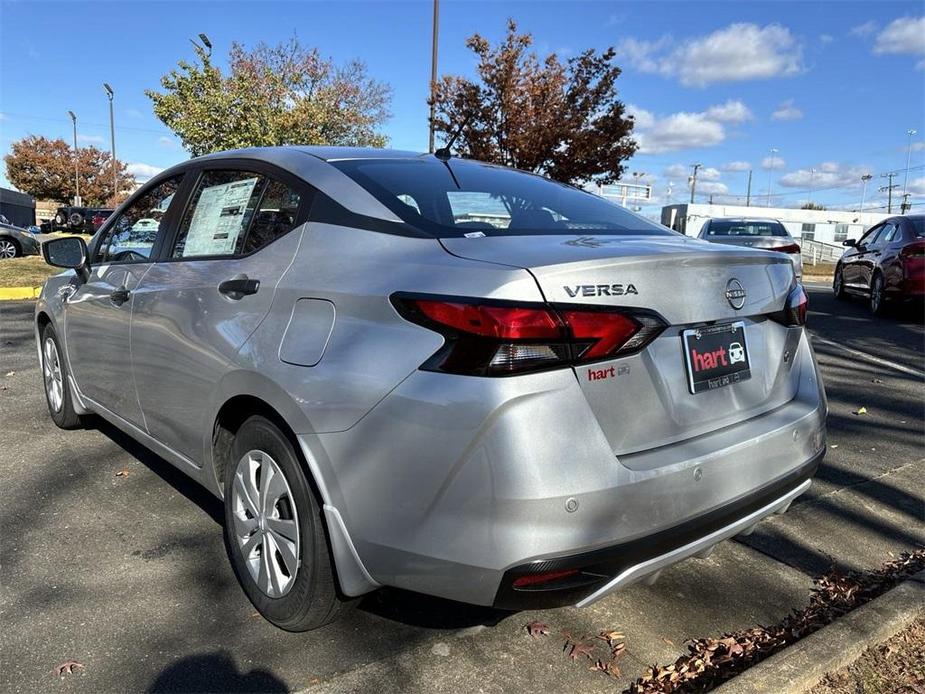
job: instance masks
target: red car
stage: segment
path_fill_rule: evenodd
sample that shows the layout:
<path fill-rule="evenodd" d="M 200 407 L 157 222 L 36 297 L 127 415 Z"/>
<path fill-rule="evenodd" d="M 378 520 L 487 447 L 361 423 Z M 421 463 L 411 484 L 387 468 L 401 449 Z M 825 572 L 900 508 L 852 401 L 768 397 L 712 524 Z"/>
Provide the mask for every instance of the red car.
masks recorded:
<path fill-rule="evenodd" d="M 921 299 L 925 296 L 925 215 L 907 215 L 889 218 L 868 230 L 859 240 L 849 239 L 842 243 L 848 247 L 836 267 L 833 283 L 835 298 L 844 299 L 850 294 L 860 295 L 868 298 L 871 311 L 876 315 L 882 314 L 888 300 Z"/>

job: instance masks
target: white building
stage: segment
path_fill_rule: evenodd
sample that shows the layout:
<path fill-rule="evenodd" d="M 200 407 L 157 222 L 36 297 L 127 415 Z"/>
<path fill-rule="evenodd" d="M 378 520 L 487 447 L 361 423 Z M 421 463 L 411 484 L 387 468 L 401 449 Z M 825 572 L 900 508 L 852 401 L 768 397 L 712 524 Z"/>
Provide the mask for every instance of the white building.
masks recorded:
<path fill-rule="evenodd" d="M 871 226 L 891 216 L 885 213 L 859 212 L 832 210 L 810 210 L 786 208 L 774 208 L 750 206 L 694 203 L 663 206 L 661 213 L 661 223 L 688 236 L 698 235 L 706 219 L 721 217 L 756 218 L 771 218 L 779 220 L 794 238 L 839 245 L 847 238 L 857 239 Z"/>

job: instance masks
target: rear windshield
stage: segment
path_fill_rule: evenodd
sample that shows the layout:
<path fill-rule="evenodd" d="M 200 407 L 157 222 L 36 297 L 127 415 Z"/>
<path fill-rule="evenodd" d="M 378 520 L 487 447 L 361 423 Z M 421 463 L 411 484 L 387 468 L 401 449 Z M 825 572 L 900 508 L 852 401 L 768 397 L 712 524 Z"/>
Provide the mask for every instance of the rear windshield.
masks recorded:
<path fill-rule="evenodd" d="M 670 231 L 596 195 L 531 174 L 476 162 L 452 159 L 446 164 L 432 158 L 395 160 L 351 160 L 332 163 L 369 192 L 404 221 L 438 237 L 573 234 L 619 235 L 675 235 Z"/>
<path fill-rule="evenodd" d="M 749 237 L 760 236 L 788 236 L 787 232 L 781 223 L 774 221 L 734 220 L 710 220 L 708 224 L 706 236 L 745 236 Z"/>
<path fill-rule="evenodd" d="M 919 218 L 917 219 L 910 219 L 908 220 L 912 227 L 917 238 L 925 238 L 925 218 Z"/>

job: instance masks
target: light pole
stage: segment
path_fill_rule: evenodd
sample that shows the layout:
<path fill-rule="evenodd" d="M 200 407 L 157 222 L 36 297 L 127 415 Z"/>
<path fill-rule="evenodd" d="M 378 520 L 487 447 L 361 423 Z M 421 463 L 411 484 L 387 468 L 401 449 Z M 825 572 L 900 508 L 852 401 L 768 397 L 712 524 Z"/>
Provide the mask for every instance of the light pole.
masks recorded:
<path fill-rule="evenodd" d="M 79 156 L 77 145 L 77 116 L 69 109 L 68 114 L 72 120 L 73 128 L 74 156 L 75 186 L 75 195 L 73 203 L 76 207 L 80 205 L 79 184 L 79 166 L 78 162 Z"/>
<path fill-rule="evenodd" d="M 863 209 L 866 197 L 866 190 L 868 182 L 872 179 L 872 174 L 864 174 L 861 178 L 863 184 L 861 201 L 860 205 L 859 212 L 863 212 Z"/>
<path fill-rule="evenodd" d="M 905 197 L 907 190 L 907 186 L 909 170 L 911 162 L 912 140 L 913 136 L 918 132 L 914 129 L 910 129 L 906 131 L 908 136 L 907 151 L 907 163 L 905 171 L 902 193 Z"/>
<path fill-rule="evenodd" d="M 695 199 L 695 192 L 697 176 L 697 172 L 702 165 L 703 164 L 697 163 L 692 165 L 691 185 L 690 204 L 693 204 Z"/>
<path fill-rule="evenodd" d="M 767 202 L 766 207 L 770 208 L 771 204 L 772 171 L 776 162 L 776 158 L 775 155 L 780 151 L 776 148 L 770 148 L 770 156 L 768 162 L 768 168 L 769 172 L 768 177 L 768 185 Z"/>
<path fill-rule="evenodd" d="M 810 169 L 811 174 L 810 183 L 810 204 L 813 205 L 813 199 L 814 177 L 816 171 L 814 167 Z"/>
<path fill-rule="evenodd" d="M 433 7 L 432 42 L 432 59 L 430 81 L 429 138 L 429 152 L 434 153 L 434 125 L 435 105 L 434 100 L 437 75 L 438 43 L 439 13 L 439 0 L 434 0 Z"/>
<path fill-rule="evenodd" d="M 117 172 L 114 125 L 114 113 L 113 104 L 114 92 L 111 86 L 107 83 L 103 83 L 104 90 L 107 94 L 109 101 L 110 127 L 111 133 L 111 163 L 113 183 L 113 203 L 118 193 Z"/>

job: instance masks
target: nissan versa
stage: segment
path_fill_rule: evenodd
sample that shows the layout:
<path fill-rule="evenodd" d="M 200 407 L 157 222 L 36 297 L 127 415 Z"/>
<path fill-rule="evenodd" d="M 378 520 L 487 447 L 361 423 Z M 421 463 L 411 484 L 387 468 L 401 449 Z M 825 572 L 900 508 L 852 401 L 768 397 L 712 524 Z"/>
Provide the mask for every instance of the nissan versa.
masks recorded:
<path fill-rule="evenodd" d="M 69 429 L 93 412 L 128 433 L 225 500 L 225 545 L 245 593 L 267 619 L 286 630 L 308 630 L 330 621 L 356 597 L 385 585 L 507 610 L 588 603 L 751 528 L 766 515 L 783 511 L 807 488 L 825 449 L 826 399 L 804 326 L 807 302 L 787 255 L 688 239 L 596 196 L 528 173 L 456 158 L 381 150 L 287 147 L 228 152 L 192 159 L 159 175 L 112 213 L 87 246 L 76 236 L 48 241 L 42 249 L 48 263 L 73 270 L 48 279 L 37 304 L 35 328 L 49 410 L 56 424 Z"/>

